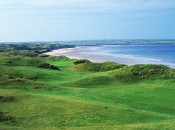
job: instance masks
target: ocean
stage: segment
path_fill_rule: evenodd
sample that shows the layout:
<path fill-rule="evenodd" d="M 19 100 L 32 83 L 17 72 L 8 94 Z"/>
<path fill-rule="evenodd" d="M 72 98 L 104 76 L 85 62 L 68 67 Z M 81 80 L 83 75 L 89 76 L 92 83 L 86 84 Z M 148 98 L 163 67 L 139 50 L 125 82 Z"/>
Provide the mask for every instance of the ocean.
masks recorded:
<path fill-rule="evenodd" d="M 157 45 L 118 45 L 114 46 L 112 45 L 102 46 L 98 47 L 99 50 L 104 51 L 108 53 L 115 54 L 132 55 L 132 56 L 148 58 L 154 59 L 162 61 L 169 63 L 175 64 L 175 44 L 161 44 Z"/>
<path fill-rule="evenodd" d="M 63 49 L 62 51 L 58 50 L 51 52 L 53 56 L 54 55 L 64 55 L 70 57 L 80 59 L 78 58 L 88 59 L 94 62 L 104 62 L 108 61 L 121 63 L 129 65 L 140 64 L 163 64 L 172 68 L 175 68 L 175 44 L 132 44 L 124 45 L 120 44 L 116 45 L 110 45 L 106 43 L 106 46 L 104 42 L 101 46 L 100 44 L 96 45 L 81 45 L 74 47 L 76 48 L 68 49 Z"/>

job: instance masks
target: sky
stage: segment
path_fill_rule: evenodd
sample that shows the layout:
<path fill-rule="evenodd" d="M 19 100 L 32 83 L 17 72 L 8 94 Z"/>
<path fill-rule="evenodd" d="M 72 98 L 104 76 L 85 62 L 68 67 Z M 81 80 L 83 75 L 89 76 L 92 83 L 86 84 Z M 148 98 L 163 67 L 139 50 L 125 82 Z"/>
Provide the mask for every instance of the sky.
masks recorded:
<path fill-rule="evenodd" d="M 75 40 L 84 40 L 107 39 L 175 39 L 175 0 L 0 0 L 0 42 L 13 42 L 36 41 L 52 41 Z"/>

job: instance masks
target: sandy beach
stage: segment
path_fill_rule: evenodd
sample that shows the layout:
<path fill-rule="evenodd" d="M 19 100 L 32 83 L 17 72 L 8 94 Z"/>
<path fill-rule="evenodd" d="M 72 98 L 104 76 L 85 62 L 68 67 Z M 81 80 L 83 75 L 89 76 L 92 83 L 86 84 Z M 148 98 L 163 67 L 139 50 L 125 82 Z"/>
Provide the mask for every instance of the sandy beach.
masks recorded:
<path fill-rule="evenodd" d="M 78 46 L 74 48 L 66 48 L 62 49 L 54 50 L 50 52 L 46 53 L 47 55 L 58 56 L 63 55 L 73 59 L 87 59 L 93 62 L 105 62 L 109 61 L 112 62 L 116 62 L 128 65 L 141 64 L 163 64 L 168 66 L 172 68 L 175 68 L 174 64 L 168 63 L 165 62 L 160 60 L 148 58 L 141 57 L 129 55 L 119 54 L 112 54 L 106 51 L 101 51 L 103 50 L 98 49 L 98 46 Z"/>

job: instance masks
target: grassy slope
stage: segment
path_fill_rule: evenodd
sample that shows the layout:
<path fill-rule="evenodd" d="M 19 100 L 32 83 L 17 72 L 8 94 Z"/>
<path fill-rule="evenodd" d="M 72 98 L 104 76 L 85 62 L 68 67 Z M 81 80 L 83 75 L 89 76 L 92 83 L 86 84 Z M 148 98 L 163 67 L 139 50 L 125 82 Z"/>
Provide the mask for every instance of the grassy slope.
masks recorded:
<path fill-rule="evenodd" d="M 175 81 L 173 78 L 167 79 L 159 75 L 156 79 L 145 79 L 131 78 L 133 73 L 131 73 L 133 69 L 132 67 L 126 67 L 122 69 L 104 72 L 76 71 L 74 63 L 73 65 L 74 60 L 48 60 L 49 63 L 59 67 L 62 71 L 39 68 L 30 64 L 29 59 L 21 60 L 14 65 L 10 65 L 5 64 L 11 59 L 0 56 L 3 62 L 0 63 L 1 76 L 0 92 L 1 99 L 0 102 L 0 112 L 4 113 L 4 118 L 8 117 L 12 117 L 12 119 L 0 122 L 0 128 L 11 128 L 44 129 L 59 129 L 63 128 L 70 129 L 131 129 L 173 129 L 175 126 L 175 104 L 174 100 L 175 96 L 174 92 L 175 90 Z M 121 80 L 117 73 L 127 72 L 130 77 L 125 80 Z M 128 76 L 124 73 L 122 78 Z M 12 78 L 8 76 L 12 74 Z"/>

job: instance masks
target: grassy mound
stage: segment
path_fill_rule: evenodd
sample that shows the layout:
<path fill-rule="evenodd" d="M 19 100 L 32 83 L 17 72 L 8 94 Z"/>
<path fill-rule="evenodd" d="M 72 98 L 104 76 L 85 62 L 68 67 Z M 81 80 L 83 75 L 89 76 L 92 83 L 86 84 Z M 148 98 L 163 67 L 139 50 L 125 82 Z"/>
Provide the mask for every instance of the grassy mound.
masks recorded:
<path fill-rule="evenodd" d="M 0 65 L 11 66 L 35 66 L 42 63 L 43 61 L 43 59 L 35 57 L 35 58 L 26 57 L 12 56 L 0 56 L 0 61 L 1 59 Z"/>
<path fill-rule="evenodd" d="M 114 78 L 107 76 L 100 75 L 98 76 L 90 76 L 79 80 L 74 82 L 69 83 L 68 85 L 70 86 L 82 88 L 95 88 L 105 86 L 113 82 L 114 80 Z"/>
<path fill-rule="evenodd" d="M 125 67 L 127 65 L 111 62 L 97 63 L 93 63 L 87 60 L 80 60 L 73 63 L 77 65 L 73 68 L 77 71 L 86 71 L 97 72 L 101 72 L 113 70 Z"/>
<path fill-rule="evenodd" d="M 114 71 L 109 74 L 111 74 L 118 79 L 126 80 L 139 79 L 145 79 L 149 78 L 154 79 L 174 79 L 175 77 L 175 70 L 163 65 L 152 65 L 150 64 L 144 65 L 141 64 L 139 65 L 128 66 Z"/>
<path fill-rule="evenodd" d="M 25 54 L 15 55 L 5 55 L 11 52 L 25 49 L 30 52 L 34 52 L 47 49 L 50 45 L 48 47 L 32 45 L 30 48 L 25 46 L 17 46 L 8 45 L 0 49 L 4 51 L 0 53 L 0 129 L 49 129 L 49 130 L 56 129 L 106 129 L 134 129 L 171 129 L 175 128 L 175 104 L 174 100 L 175 96 L 174 91 L 175 93 L 175 70 L 162 65 L 139 65 L 127 66 L 111 62 L 99 63 L 92 63 L 87 60 L 81 60 L 75 61 L 63 56 L 55 57 L 43 55 L 39 55 L 41 52 L 37 52 L 37 56 L 33 57 L 25 56 Z M 60 68 L 61 71 L 50 69 L 50 65 Z M 38 67 L 41 63 L 42 67 Z"/>
<path fill-rule="evenodd" d="M 70 86 L 82 88 L 96 88 L 105 86 L 114 85 L 122 83 L 125 81 L 133 82 L 133 83 L 142 79 L 148 79 L 149 81 L 153 80 L 162 79 L 171 79 L 171 80 L 175 79 L 175 70 L 170 68 L 163 65 L 151 65 L 147 64 L 149 65 L 138 65 L 128 66 L 118 69 L 110 71 L 102 72 L 98 73 L 94 73 L 84 78 L 82 78 L 73 82 L 70 82 L 68 85 Z"/>

